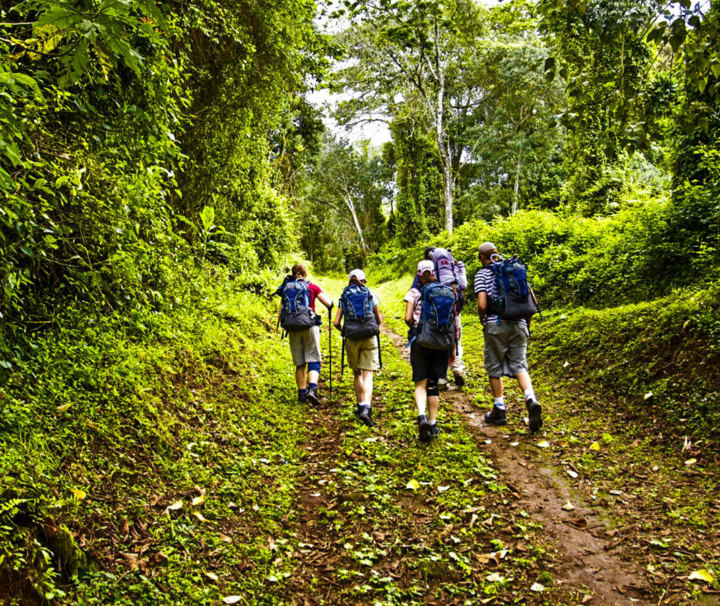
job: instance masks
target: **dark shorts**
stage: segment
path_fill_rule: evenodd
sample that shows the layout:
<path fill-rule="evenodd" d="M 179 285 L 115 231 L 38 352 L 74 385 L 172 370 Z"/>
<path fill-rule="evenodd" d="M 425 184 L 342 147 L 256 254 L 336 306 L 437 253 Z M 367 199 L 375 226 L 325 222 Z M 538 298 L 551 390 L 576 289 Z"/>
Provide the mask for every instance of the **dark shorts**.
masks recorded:
<path fill-rule="evenodd" d="M 412 377 L 413 382 L 417 382 L 425 380 L 435 383 L 440 379 L 446 378 L 447 374 L 449 355 L 449 351 L 439 350 L 432 350 L 419 346 L 415 341 L 411 346 L 411 355 Z"/>

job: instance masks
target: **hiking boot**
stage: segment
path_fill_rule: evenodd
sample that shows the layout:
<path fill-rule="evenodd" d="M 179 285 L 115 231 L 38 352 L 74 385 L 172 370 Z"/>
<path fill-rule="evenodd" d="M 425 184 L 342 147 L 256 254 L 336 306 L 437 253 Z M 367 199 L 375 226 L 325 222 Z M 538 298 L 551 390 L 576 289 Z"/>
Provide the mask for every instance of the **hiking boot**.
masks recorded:
<path fill-rule="evenodd" d="M 307 396 L 307 401 L 314 405 L 320 405 L 320 401 L 318 395 L 318 388 L 315 386 L 308 388 Z"/>
<path fill-rule="evenodd" d="M 437 423 L 434 423 L 436 424 L 430 426 L 430 437 L 431 439 L 435 439 L 439 437 L 439 433 L 440 433 L 439 427 Z"/>
<path fill-rule="evenodd" d="M 431 426 L 426 416 L 424 415 L 419 415 L 417 419 L 419 435 L 419 440 L 424 443 L 430 442 L 431 438 Z"/>
<path fill-rule="evenodd" d="M 359 405 L 354 412 L 360 421 L 368 427 L 372 427 L 374 424 L 372 418 L 372 410 L 370 406 L 364 405 Z"/>
<path fill-rule="evenodd" d="M 484 419 L 486 424 L 502 425 L 506 425 L 507 422 L 506 417 L 506 410 L 500 408 L 494 405 L 491 412 L 485 414 Z"/>
<path fill-rule="evenodd" d="M 448 391 L 449 387 L 449 383 L 448 383 L 447 379 L 439 379 L 438 382 L 438 391 L 442 392 L 447 391 Z"/>
<path fill-rule="evenodd" d="M 465 384 L 465 379 L 463 375 L 461 374 L 456 374 L 458 373 L 454 374 L 454 381 L 456 386 L 459 387 L 463 387 Z"/>
<path fill-rule="evenodd" d="M 526 407 L 529 414 L 529 425 L 531 433 L 536 433 L 542 428 L 543 422 L 541 414 L 542 414 L 542 408 L 538 401 L 530 397 L 526 402 Z"/>
<path fill-rule="evenodd" d="M 305 393 L 301 394 L 298 394 L 298 402 L 301 403 L 306 403 L 307 401 L 307 394 Z"/>

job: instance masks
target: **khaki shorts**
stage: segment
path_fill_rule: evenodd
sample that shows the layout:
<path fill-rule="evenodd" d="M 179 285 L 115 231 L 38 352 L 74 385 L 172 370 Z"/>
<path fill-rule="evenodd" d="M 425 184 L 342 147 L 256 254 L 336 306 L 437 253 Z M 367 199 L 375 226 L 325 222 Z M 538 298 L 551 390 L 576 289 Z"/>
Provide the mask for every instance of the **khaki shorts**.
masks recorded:
<path fill-rule="evenodd" d="M 484 364 L 487 375 L 491 377 L 500 377 L 504 376 L 513 377 L 522 372 L 528 372 L 526 352 L 529 333 L 527 326 L 524 322 L 517 322 L 501 321 L 500 323 L 490 322 L 484 327 L 485 348 L 484 353 Z"/>
<path fill-rule="evenodd" d="M 376 371 L 380 369 L 377 338 L 373 338 L 357 341 L 345 339 L 345 346 L 348 364 L 353 371 L 361 370 Z"/>
<path fill-rule="evenodd" d="M 296 367 L 303 366 L 312 362 L 321 362 L 320 337 L 320 326 L 314 326 L 304 331 L 288 333 L 290 348 L 294 363 Z"/>

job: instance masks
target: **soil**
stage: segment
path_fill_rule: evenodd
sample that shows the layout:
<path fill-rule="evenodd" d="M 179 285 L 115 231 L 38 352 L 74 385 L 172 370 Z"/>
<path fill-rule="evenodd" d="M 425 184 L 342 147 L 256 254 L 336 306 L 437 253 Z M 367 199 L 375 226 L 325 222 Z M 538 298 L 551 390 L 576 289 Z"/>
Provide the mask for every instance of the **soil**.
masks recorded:
<path fill-rule="evenodd" d="M 554 578 L 569 588 L 593 594 L 602 603 L 622 605 L 655 604 L 650 599 L 651 591 L 638 564 L 634 563 L 623 545 L 626 537 L 613 530 L 611 521 L 605 519 L 579 496 L 557 468 L 545 462 L 539 449 L 530 437 L 512 433 L 507 429 L 485 424 L 483 418 L 485 412 L 474 406 L 457 387 L 451 385 L 441 396 L 441 402 L 448 403 L 461 415 L 478 439 L 478 447 L 487 453 L 500 473 L 505 484 L 516 489 L 517 504 L 545 527 L 548 538 L 557 550 L 558 564 Z M 399 349 L 403 358 L 409 362 L 409 354 L 403 338 L 385 328 L 385 332 Z M 562 509 L 569 501 L 574 508 L 570 512 Z M 508 414 L 518 413 L 509 407 Z"/>

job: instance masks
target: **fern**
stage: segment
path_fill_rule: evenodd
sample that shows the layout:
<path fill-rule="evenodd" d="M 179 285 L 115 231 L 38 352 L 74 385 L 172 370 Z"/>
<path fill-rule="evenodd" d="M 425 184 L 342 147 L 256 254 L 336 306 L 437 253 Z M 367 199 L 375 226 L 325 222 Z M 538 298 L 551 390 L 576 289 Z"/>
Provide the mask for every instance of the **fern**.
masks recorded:
<path fill-rule="evenodd" d="M 28 502 L 28 499 L 19 499 L 10 499 L 0 503 L 0 523 L 4 523 L 4 524 L 12 522 L 13 518 L 20 513 L 22 505 Z"/>

